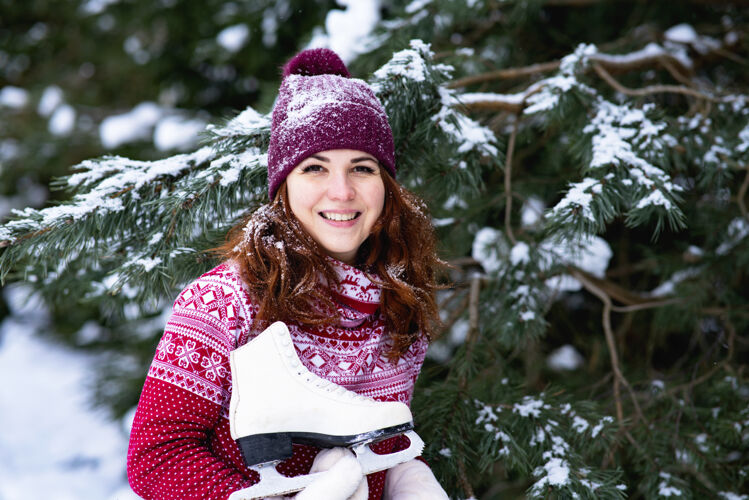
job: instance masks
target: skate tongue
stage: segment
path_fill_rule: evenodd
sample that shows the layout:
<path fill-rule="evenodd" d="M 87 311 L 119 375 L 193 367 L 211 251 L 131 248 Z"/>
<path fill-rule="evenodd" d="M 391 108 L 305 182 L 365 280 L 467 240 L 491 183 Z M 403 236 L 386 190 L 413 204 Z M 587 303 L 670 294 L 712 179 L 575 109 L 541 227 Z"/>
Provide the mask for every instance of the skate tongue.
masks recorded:
<path fill-rule="evenodd" d="M 260 481 L 254 485 L 231 494 L 228 500 L 254 500 L 301 491 L 326 472 L 321 472 L 293 477 L 287 477 L 280 474 L 272 463 L 251 468 L 260 474 Z M 356 445 L 353 450 L 365 475 L 391 468 L 420 456 L 424 447 L 424 441 L 411 429 L 403 434 L 410 440 L 410 446 L 406 449 L 389 454 L 379 455 L 375 453 L 365 444 Z"/>

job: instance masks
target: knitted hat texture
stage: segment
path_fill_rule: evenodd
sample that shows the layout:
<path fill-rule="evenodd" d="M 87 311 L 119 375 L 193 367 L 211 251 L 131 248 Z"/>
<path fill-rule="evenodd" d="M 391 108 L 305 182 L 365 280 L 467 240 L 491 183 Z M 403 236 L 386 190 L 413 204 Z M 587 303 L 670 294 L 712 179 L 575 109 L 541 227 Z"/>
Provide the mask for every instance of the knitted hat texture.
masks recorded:
<path fill-rule="evenodd" d="M 348 69 L 336 53 L 328 49 L 309 49 L 299 53 L 284 66 L 283 78 L 272 114 L 271 134 L 268 152 L 268 172 L 269 194 L 272 200 L 278 188 L 292 170 L 304 159 L 318 152 L 335 149 L 351 149 L 363 151 L 374 156 L 395 177 L 394 147 L 392 133 L 384 108 L 371 89 L 363 80 L 351 78 Z"/>

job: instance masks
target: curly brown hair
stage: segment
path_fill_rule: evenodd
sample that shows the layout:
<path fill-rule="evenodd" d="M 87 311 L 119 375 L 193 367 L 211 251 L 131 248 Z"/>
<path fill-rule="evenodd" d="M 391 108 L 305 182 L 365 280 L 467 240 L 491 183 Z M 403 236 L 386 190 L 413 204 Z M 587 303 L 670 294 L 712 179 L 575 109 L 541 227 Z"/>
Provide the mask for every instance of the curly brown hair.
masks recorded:
<path fill-rule="evenodd" d="M 214 250 L 220 258 L 236 262 L 249 293 L 259 308 L 255 319 L 260 329 L 274 321 L 295 322 L 310 325 L 328 324 L 333 320 L 336 310 L 330 291 L 320 283 L 336 283 L 338 278 L 332 263 L 323 250 L 303 228 L 290 209 L 285 181 L 271 203 L 261 206 L 228 232 L 225 244 Z M 385 189 L 385 201 L 383 211 L 373 227 L 372 232 L 358 250 L 354 266 L 368 273 L 381 287 L 381 309 L 392 345 L 388 356 L 394 359 L 402 355 L 421 334 L 432 340 L 440 323 L 435 297 L 438 287 L 436 272 L 447 265 L 437 257 L 434 230 L 424 202 L 396 182 L 383 167 L 381 173 Z"/>

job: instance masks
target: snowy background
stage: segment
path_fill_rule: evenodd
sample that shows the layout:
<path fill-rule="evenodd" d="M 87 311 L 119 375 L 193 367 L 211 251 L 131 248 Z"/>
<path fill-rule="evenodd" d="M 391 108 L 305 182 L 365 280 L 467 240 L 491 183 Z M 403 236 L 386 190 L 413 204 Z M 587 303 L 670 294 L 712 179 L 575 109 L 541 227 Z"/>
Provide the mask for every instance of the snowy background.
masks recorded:
<path fill-rule="evenodd" d="M 3 289 L 4 297 L 12 312 L 0 325 L 0 379 L 4 380 L 0 388 L 0 500 L 27 500 L 33 498 L 52 498 L 59 500 L 133 500 L 138 498 L 127 485 L 125 466 L 129 421 L 112 421 L 105 412 L 92 408 L 88 388 L 94 375 L 95 358 L 43 339 L 41 334 L 48 324 L 49 319 L 41 302 L 34 299 L 22 285 L 10 285 Z"/>

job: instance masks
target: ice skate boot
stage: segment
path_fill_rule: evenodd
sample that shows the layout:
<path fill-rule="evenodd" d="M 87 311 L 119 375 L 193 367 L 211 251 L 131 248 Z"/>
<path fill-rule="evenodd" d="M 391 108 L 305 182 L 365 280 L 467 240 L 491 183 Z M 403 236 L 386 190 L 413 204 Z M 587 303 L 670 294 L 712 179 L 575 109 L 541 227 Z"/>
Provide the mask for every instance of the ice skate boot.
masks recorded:
<path fill-rule="evenodd" d="M 292 443 L 305 444 L 323 448 L 348 447 L 353 450 L 365 474 L 381 471 L 412 459 L 421 454 L 424 443 L 413 430 L 412 416 L 408 406 L 400 402 L 379 402 L 355 393 L 319 377 L 306 369 L 298 357 L 287 326 L 281 322 L 276 322 L 247 344 L 231 352 L 230 360 L 233 384 L 229 415 L 231 436 L 238 444 L 246 464 L 261 475 L 260 482 L 248 488 L 233 493 L 229 500 L 248 500 L 300 491 L 316 479 L 316 474 L 293 477 L 283 476 L 276 471 L 275 464 L 292 456 Z M 376 455 L 367 444 L 400 434 L 406 435 L 411 443 L 408 449 L 387 455 Z"/>

